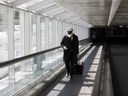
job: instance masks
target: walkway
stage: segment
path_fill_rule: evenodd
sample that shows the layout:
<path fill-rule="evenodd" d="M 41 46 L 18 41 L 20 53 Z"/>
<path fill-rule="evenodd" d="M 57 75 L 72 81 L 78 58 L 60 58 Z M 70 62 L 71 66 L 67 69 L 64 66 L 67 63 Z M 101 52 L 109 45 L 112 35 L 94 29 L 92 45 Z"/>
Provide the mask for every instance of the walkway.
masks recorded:
<path fill-rule="evenodd" d="M 73 78 L 73 79 L 70 80 L 70 77 L 65 77 L 65 73 L 58 78 L 55 82 L 42 92 L 43 93 L 39 96 L 89 96 L 91 95 L 94 83 L 94 82 L 96 71 L 93 70 L 95 70 L 95 66 L 92 66 L 93 61 L 94 63 L 93 59 L 94 59 L 96 54 L 98 50 L 98 47 L 93 47 L 92 49 L 88 51 L 88 52 L 84 57 L 84 69 L 83 76 L 79 75 L 75 75 Z"/>

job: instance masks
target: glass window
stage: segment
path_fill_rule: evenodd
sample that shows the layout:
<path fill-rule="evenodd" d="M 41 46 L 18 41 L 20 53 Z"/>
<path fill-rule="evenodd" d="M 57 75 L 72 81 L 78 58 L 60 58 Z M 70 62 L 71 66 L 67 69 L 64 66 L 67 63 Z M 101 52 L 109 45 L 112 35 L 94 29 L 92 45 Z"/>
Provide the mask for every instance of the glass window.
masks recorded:
<path fill-rule="evenodd" d="M 22 47 L 23 49 L 22 45 L 23 47 L 22 40 L 23 42 L 22 38 L 23 34 L 22 36 L 23 33 L 21 31 L 21 26 L 22 28 L 21 23 L 25 21 L 21 20 L 23 21 L 20 20 L 24 17 L 20 16 L 22 15 L 21 11 L 15 10 L 14 13 L 14 51 L 15 57 L 18 57 L 22 56 L 23 53 L 22 49 L 23 51 Z"/>
<path fill-rule="evenodd" d="M 49 19 L 49 41 L 50 45 L 49 43 L 51 49 L 52 45 L 52 21 L 53 20 Z"/>
<path fill-rule="evenodd" d="M 37 16 L 35 14 L 31 14 L 31 25 L 32 23 L 31 27 L 31 31 L 30 34 L 31 32 L 30 37 L 30 53 L 35 53 L 36 51 L 36 37 L 37 23 Z"/>
<path fill-rule="evenodd" d="M 23 8 L 29 7 L 42 1 L 45 1 L 43 0 L 31 0 L 31 1 L 21 5 L 18 7 L 25 7 Z"/>
<path fill-rule="evenodd" d="M 0 62 L 4 61 L 8 59 L 8 39 L 7 26 L 7 7 L 3 6 L 0 5 Z"/>
<path fill-rule="evenodd" d="M 41 50 L 44 50 L 45 48 L 45 25 L 44 18 L 41 18 Z"/>

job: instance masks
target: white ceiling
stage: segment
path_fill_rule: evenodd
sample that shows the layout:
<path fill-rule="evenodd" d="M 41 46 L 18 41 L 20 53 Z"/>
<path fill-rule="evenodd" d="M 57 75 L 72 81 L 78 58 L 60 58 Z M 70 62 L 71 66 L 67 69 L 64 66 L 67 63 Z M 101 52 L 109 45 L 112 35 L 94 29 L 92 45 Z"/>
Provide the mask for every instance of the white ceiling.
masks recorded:
<path fill-rule="evenodd" d="M 110 11 L 112 2 L 112 0 L 55 0 L 55 1 L 71 11 L 75 14 L 76 14 L 81 18 L 90 24 L 95 25 L 107 25 L 107 23 L 109 16 Z"/>
<path fill-rule="evenodd" d="M 18 6 L 26 8 L 28 10 L 32 11 L 36 11 L 43 15 L 48 15 L 56 18 L 60 18 L 63 20 L 69 21 L 69 22 L 78 24 L 78 21 L 80 25 L 84 25 L 88 27 L 92 26 L 91 25 L 95 26 L 99 26 L 116 25 L 121 25 L 119 24 L 126 25 L 128 22 L 128 0 L 0 0 L 1 1 L 3 1 L 13 5 L 13 6 L 20 7 Z"/>

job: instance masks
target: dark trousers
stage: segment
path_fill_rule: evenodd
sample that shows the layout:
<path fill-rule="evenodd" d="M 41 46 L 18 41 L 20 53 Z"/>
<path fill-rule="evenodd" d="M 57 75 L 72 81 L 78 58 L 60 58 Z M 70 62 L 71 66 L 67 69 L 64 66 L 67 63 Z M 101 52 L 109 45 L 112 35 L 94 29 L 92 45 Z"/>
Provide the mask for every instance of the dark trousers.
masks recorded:
<path fill-rule="evenodd" d="M 69 56 L 65 56 L 64 60 L 66 68 L 67 74 L 70 74 L 68 75 L 73 76 L 73 70 L 74 72 L 73 68 L 74 70 L 74 64 L 78 63 L 77 62 L 77 54 L 71 53 L 69 54 L 67 55 Z"/>

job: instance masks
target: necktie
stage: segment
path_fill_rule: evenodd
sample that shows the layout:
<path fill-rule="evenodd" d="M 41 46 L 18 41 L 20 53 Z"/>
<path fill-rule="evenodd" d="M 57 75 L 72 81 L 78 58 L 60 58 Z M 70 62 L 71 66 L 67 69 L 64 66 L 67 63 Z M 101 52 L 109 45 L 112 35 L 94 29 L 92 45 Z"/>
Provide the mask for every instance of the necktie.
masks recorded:
<path fill-rule="evenodd" d="M 73 39 L 72 35 L 70 38 L 71 42 Z"/>
<path fill-rule="evenodd" d="M 69 37 L 70 43 L 72 41 L 71 38 L 72 37 Z"/>

